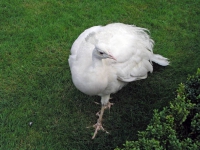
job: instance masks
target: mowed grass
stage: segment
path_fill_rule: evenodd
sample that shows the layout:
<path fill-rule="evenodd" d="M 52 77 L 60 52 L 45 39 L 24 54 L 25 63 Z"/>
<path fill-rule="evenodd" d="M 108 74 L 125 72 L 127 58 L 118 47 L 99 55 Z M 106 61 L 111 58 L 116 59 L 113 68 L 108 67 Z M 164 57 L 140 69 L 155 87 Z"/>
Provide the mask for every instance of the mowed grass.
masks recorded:
<path fill-rule="evenodd" d="M 72 1 L 56 0 L 5 0 L 0 2 L 0 116 L 0 149 L 4 150 L 21 149 L 46 149 L 50 150 L 65 149 L 102 149 L 112 149 L 123 144 L 127 140 L 133 140 L 137 139 L 137 132 L 145 129 L 147 125 L 152 117 L 153 109 L 161 109 L 165 106 L 174 98 L 176 89 L 180 82 L 184 82 L 188 74 L 194 74 L 200 65 L 200 40 L 199 36 L 200 30 L 200 1 L 193 0 L 189 1 L 185 0 L 179 1 L 161 1 L 149 0 L 145 1 L 135 0 L 125 0 L 119 1 L 115 0 L 103 1 L 76 0 Z M 170 59 L 171 63 L 169 67 L 160 67 L 154 63 L 154 72 L 145 80 L 134 82 L 125 87 L 117 93 L 112 95 L 114 104 L 110 111 L 106 111 L 103 122 L 104 128 L 110 132 L 110 135 L 100 131 L 95 139 L 91 140 L 92 135 L 94 130 L 92 126 L 97 120 L 96 112 L 100 109 L 100 106 L 93 103 L 95 101 L 99 102 L 100 97 L 90 97 L 79 92 L 74 86 L 72 82 L 68 62 L 68 58 L 73 41 L 87 28 L 96 25 L 105 25 L 113 22 L 121 22 L 135 25 L 149 29 L 155 42 L 154 52 L 161 54 Z"/>

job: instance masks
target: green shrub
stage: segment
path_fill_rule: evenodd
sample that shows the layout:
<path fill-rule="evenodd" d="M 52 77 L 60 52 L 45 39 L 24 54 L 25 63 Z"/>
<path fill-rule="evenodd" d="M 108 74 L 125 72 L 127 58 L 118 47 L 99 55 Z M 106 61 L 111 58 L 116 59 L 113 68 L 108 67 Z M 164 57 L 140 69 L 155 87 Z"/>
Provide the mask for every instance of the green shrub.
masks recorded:
<path fill-rule="evenodd" d="M 189 76 L 185 84 L 180 84 L 177 93 L 177 97 L 172 101 L 171 101 L 169 106 L 164 108 L 162 111 L 155 110 L 153 117 L 151 121 L 146 130 L 138 133 L 138 141 L 127 141 L 124 146 L 121 150 L 143 150 L 141 149 L 150 150 L 161 150 L 165 149 L 174 150 L 196 150 L 200 148 L 200 113 L 198 113 L 200 109 L 200 69 L 198 69 L 197 74 L 193 76 Z M 120 150 L 120 148 L 116 148 L 116 150 Z"/>

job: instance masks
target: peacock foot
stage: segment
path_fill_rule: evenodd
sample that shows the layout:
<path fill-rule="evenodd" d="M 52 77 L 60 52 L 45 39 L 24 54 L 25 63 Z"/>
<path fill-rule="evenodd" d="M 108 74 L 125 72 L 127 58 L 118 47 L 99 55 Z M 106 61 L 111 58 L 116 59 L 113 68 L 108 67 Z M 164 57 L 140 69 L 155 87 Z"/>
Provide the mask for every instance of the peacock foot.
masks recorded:
<path fill-rule="evenodd" d="M 96 124 L 92 126 L 96 129 L 95 130 L 94 134 L 92 138 L 93 140 L 97 134 L 98 131 L 101 130 L 107 133 L 110 133 L 108 132 L 103 128 L 102 123 L 102 119 L 104 112 L 105 109 L 109 108 L 110 109 L 113 104 L 113 103 L 108 102 L 106 105 L 102 105 L 101 110 L 95 114 L 100 117 L 98 118 L 100 119 L 98 119 Z"/>
<path fill-rule="evenodd" d="M 115 104 L 113 103 L 108 102 L 107 104 L 102 106 L 104 109 L 104 110 L 108 108 L 109 108 L 110 111 L 111 106 Z M 97 112 L 96 115 L 99 116 L 100 116 L 101 110 Z"/>
<path fill-rule="evenodd" d="M 112 103 L 108 102 L 105 106 L 104 104 L 105 109 L 109 108 L 110 109 L 113 104 L 114 106 L 114 103 Z"/>
<path fill-rule="evenodd" d="M 96 129 L 95 130 L 94 134 L 92 138 L 93 140 L 96 136 L 98 131 L 101 130 L 107 133 L 108 135 L 109 131 L 108 133 L 103 127 L 102 124 L 99 120 L 99 118 L 97 122 L 95 125 L 92 126 Z"/>

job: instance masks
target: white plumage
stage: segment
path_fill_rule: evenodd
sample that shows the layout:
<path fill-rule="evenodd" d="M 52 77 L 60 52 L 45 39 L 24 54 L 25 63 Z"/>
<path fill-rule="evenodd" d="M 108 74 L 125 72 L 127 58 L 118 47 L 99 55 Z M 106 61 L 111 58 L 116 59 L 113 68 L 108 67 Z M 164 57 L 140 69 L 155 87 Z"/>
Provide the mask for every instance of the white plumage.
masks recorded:
<path fill-rule="evenodd" d="M 104 26 L 98 26 L 92 27 L 84 31 L 76 40 L 73 44 L 71 50 L 71 54 L 69 57 L 69 63 L 71 71 L 72 77 L 73 82 L 77 89 L 86 94 L 91 95 L 97 95 L 101 96 L 101 100 L 102 108 L 100 112 L 99 117 L 97 124 L 94 125 L 96 129 L 93 138 L 94 138 L 98 130 L 104 130 L 101 124 L 104 109 L 111 106 L 111 103 L 109 103 L 110 94 L 118 91 L 129 82 L 147 78 L 148 73 L 153 71 L 152 61 L 159 64 L 159 65 L 166 66 L 169 64 L 168 59 L 162 56 L 157 54 L 153 54 L 153 49 L 154 42 L 147 33 L 148 30 L 143 28 L 137 27 L 133 25 L 128 25 L 120 23 L 115 23 Z"/>

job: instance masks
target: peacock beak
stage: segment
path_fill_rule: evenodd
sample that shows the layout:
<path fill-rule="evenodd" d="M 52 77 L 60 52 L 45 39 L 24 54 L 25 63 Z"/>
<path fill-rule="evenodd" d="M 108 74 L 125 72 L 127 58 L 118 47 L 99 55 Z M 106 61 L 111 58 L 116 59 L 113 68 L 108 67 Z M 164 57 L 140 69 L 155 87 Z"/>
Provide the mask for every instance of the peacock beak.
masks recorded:
<path fill-rule="evenodd" d="M 109 58 L 112 59 L 116 60 L 116 58 L 111 55 L 109 55 Z"/>

